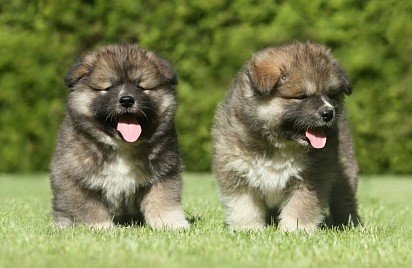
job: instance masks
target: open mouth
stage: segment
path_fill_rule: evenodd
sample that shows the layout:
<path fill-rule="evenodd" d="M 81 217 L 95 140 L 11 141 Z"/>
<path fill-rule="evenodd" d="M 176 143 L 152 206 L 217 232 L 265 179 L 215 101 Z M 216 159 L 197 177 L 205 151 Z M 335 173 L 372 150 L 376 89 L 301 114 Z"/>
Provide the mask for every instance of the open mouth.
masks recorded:
<path fill-rule="evenodd" d="M 326 144 L 327 138 L 323 129 L 321 128 L 308 128 L 305 132 L 305 137 L 304 139 L 314 148 L 319 149 L 324 148 Z"/>
<path fill-rule="evenodd" d="M 118 133 L 125 141 L 130 142 L 134 142 L 138 140 L 141 135 L 142 131 L 142 128 L 140 123 L 139 123 L 137 115 L 136 115 L 128 113 L 127 114 L 123 114 L 118 116 L 117 125 L 116 124 L 116 129 Z"/>

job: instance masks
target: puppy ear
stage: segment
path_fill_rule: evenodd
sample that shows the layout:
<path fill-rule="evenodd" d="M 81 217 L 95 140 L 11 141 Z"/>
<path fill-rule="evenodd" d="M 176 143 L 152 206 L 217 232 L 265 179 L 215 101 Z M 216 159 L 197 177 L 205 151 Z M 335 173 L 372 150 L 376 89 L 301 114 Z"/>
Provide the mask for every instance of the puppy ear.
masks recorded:
<path fill-rule="evenodd" d="M 161 74 L 166 80 L 170 85 L 175 86 L 179 83 L 178 82 L 177 76 L 170 62 L 167 60 L 159 56 L 153 52 L 149 52 L 149 59 L 151 59 Z"/>
<path fill-rule="evenodd" d="M 352 85 L 349 79 L 346 75 L 346 73 L 343 79 L 343 90 L 346 95 L 351 95 L 353 90 L 352 87 Z"/>
<path fill-rule="evenodd" d="M 349 84 L 345 86 L 344 85 L 343 91 L 344 89 L 345 94 L 349 96 L 350 95 L 352 94 L 353 88 L 352 90 L 352 86 L 353 85 Z"/>
<path fill-rule="evenodd" d="M 79 62 L 74 65 L 71 68 L 67 74 L 64 81 L 66 87 L 71 88 L 81 79 L 87 75 L 89 71 L 83 64 L 82 66 L 82 62 Z"/>
<path fill-rule="evenodd" d="M 258 95 L 265 96 L 270 94 L 276 87 L 279 82 L 283 76 L 280 69 L 269 54 L 265 52 L 261 52 L 253 56 L 252 60 L 250 62 L 247 67 L 247 74 L 251 83 L 252 88 Z"/>
<path fill-rule="evenodd" d="M 352 93 L 352 85 L 350 80 L 346 72 L 340 63 L 339 63 L 335 58 L 333 63 L 335 67 L 338 71 L 338 76 L 341 82 L 341 90 L 347 95 L 351 95 Z"/>
<path fill-rule="evenodd" d="M 64 83 L 65 82 L 65 87 L 71 88 L 83 78 L 89 74 L 92 68 L 92 63 L 93 63 L 95 59 L 95 55 L 94 53 L 86 56 L 80 59 L 77 63 L 73 65 L 65 77 Z"/>
<path fill-rule="evenodd" d="M 350 80 L 347 75 L 345 70 L 339 65 L 338 68 L 340 69 L 340 73 L 341 89 L 346 95 L 351 95 L 352 93 L 352 85 Z"/>

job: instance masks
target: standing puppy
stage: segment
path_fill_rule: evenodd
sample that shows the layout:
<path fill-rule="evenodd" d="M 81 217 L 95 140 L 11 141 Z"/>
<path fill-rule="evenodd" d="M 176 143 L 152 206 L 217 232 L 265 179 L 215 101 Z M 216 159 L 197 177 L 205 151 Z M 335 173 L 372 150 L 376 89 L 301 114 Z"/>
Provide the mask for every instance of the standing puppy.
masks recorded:
<path fill-rule="evenodd" d="M 344 109 L 344 94 L 349 95 L 352 91 L 349 80 L 339 63 L 324 46 L 311 43 L 294 42 L 286 45 L 265 49 L 253 55 L 251 60 L 247 62 L 237 75 L 224 100 L 217 109 L 213 130 L 214 159 L 213 164 L 218 181 L 219 191 L 227 211 L 227 222 L 233 229 L 262 229 L 273 211 L 278 216 L 279 228 L 284 231 L 301 230 L 313 230 L 322 222 L 324 211 L 328 206 L 334 225 L 342 225 L 351 222 L 355 224 L 359 221 L 355 196 L 357 185 L 357 166 L 352 146 L 352 142 Z"/>
<path fill-rule="evenodd" d="M 188 227 L 181 205 L 181 192 L 182 188 L 181 173 L 182 168 L 174 120 L 177 103 L 175 88 L 177 81 L 174 71 L 169 63 L 155 54 L 135 45 L 111 45 L 88 54 L 77 63 L 67 75 L 65 82 L 69 90 L 66 113 L 58 138 L 56 150 L 50 166 L 53 197 L 53 216 L 55 225 L 64 227 L 79 223 L 97 227 L 110 227 L 116 222 L 124 223 L 144 220 L 149 226 L 156 227 L 181 228 Z"/>

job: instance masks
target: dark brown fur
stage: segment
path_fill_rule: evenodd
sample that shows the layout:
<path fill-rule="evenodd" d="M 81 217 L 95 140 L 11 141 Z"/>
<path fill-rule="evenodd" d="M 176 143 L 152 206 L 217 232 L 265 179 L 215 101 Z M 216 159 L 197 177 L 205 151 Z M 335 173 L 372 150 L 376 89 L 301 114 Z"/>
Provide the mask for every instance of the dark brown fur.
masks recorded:
<path fill-rule="evenodd" d="M 328 207 L 334 225 L 355 224 L 359 222 L 355 195 L 357 186 L 357 167 L 350 134 L 344 109 L 344 95 L 352 94 L 352 88 L 346 74 L 338 62 L 324 46 L 311 43 L 294 42 L 286 45 L 265 49 L 253 55 L 237 75 L 224 100 L 218 107 L 213 128 L 213 143 L 214 151 L 213 166 L 217 177 L 220 193 L 227 210 L 227 222 L 233 228 L 262 228 L 271 211 L 276 211 L 279 216 L 279 226 L 281 230 L 314 229 L 323 221 L 324 212 Z M 305 130 L 310 128 L 322 129 L 327 137 L 326 147 L 320 149 L 313 149 L 305 138 Z M 319 114 L 325 106 L 334 111 L 334 118 L 329 122 L 325 122 Z"/>
<path fill-rule="evenodd" d="M 188 226 L 181 205 L 181 174 L 182 168 L 174 120 L 177 103 L 175 87 L 177 80 L 171 65 L 154 53 L 135 45 L 111 45 L 88 54 L 77 63 L 68 74 L 65 81 L 69 89 L 66 114 L 59 134 L 55 153 L 50 166 L 53 197 L 53 218 L 57 226 L 69 226 L 78 223 L 99 227 L 110 227 L 116 222 L 134 222 L 144 219 L 149 226 L 177 228 Z M 142 134 L 136 142 L 128 143 L 121 138 L 116 130 L 116 123 L 118 116 L 126 113 L 137 117 L 142 128 Z M 133 107 L 126 108 L 119 104 L 119 98 L 126 95 L 132 96 L 135 101 Z"/>

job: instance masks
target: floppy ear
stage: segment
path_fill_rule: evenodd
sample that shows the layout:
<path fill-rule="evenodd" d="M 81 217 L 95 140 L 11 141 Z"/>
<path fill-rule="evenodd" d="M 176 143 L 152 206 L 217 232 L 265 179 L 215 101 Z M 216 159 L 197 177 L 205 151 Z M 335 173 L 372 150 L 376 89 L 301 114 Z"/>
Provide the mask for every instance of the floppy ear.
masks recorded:
<path fill-rule="evenodd" d="M 89 70 L 87 67 L 82 64 L 82 62 L 79 62 L 74 65 L 71 68 L 65 77 L 64 83 L 65 81 L 65 86 L 69 88 L 72 88 L 77 82 L 88 74 Z"/>
<path fill-rule="evenodd" d="M 351 82 L 347 76 L 345 72 L 344 74 L 343 79 L 343 90 L 346 95 L 351 95 L 352 93 L 352 86 Z"/>
<path fill-rule="evenodd" d="M 247 66 L 247 74 L 251 83 L 252 88 L 258 95 L 265 96 L 270 94 L 276 87 L 282 75 L 280 68 L 276 64 L 268 53 L 264 52 L 255 55 Z"/>
<path fill-rule="evenodd" d="M 346 72 L 341 65 L 335 58 L 333 63 L 335 67 L 338 70 L 340 78 L 341 84 L 341 90 L 347 95 L 351 95 L 352 93 L 352 85 L 350 80 Z"/>
<path fill-rule="evenodd" d="M 166 80 L 170 85 L 175 86 L 179 83 L 178 82 L 177 76 L 170 62 L 167 60 L 159 56 L 153 52 L 149 52 L 149 57 L 155 65 L 161 74 Z"/>
<path fill-rule="evenodd" d="M 94 53 L 87 55 L 79 60 L 78 62 L 73 65 L 67 74 L 64 81 L 65 81 L 65 86 L 69 88 L 71 88 L 78 82 L 83 78 L 89 74 L 92 68 L 93 63 L 95 59 L 95 53 Z"/>

